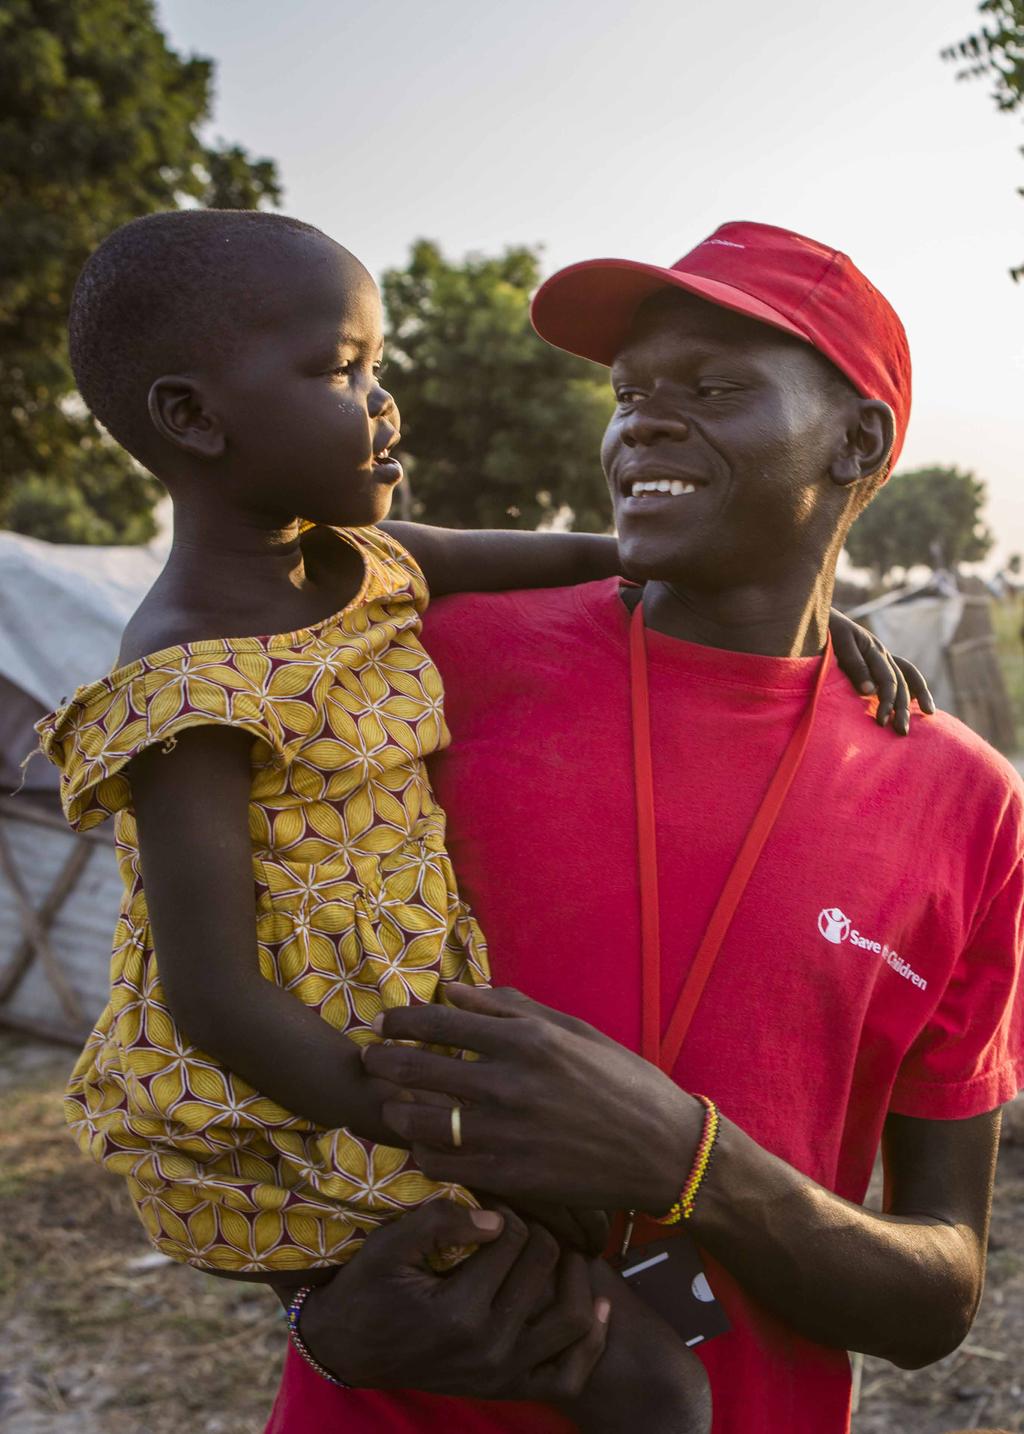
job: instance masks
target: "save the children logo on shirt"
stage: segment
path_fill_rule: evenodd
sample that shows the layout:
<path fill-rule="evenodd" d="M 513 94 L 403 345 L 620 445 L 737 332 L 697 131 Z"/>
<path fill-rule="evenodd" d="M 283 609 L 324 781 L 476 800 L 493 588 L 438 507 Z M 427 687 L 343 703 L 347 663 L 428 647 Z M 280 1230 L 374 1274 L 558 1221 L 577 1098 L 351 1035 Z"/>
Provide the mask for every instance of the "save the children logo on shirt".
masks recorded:
<path fill-rule="evenodd" d="M 887 942 L 880 942 L 864 934 L 853 926 L 852 920 L 839 907 L 828 907 L 822 909 L 818 917 L 818 930 L 827 941 L 837 946 L 847 942 L 867 952 L 879 955 L 891 969 L 922 991 L 927 989 L 927 980 L 919 975 Z"/>
<path fill-rule="evenodd" d="M 820 914 L 818 920 L 819 932 L 830 942 L 837 945 L 842 943 L 850 933 L 851 927 L 851 920 L 838 908 L 825 908 Z"/>

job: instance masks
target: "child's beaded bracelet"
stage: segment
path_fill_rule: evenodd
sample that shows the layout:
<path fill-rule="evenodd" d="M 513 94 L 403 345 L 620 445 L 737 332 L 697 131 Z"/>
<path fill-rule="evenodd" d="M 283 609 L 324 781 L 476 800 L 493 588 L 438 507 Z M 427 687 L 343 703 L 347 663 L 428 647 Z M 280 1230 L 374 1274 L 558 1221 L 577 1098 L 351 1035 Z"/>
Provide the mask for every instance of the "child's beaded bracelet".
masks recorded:
<path fill-rule="evenodd" d="M 314 1286 L 304 1286 L 296 1292 L 286 1314 L 291 1342 L 298 1353 L 309 1366 L 331 1384 L 344 1389 L 349 1389 L 353 1387 L 327 1370 L 312 1354 L 301 1337 L 299 1330 L 299 1318 L 304 1303 Z"/>
<path fill-rule="evenodd" d="M 691 1218 L 697 1196 L 709 1166 L 719 1132 L 720 1114 L 714 1101 L 703 1095 L 695 1095 L 705 1108 L 704 1123 L 692 1165 L 679 1197 L 666 1214 L 656 1218 L 658 1224 L 675 1225 L 681 1220 Z"/>

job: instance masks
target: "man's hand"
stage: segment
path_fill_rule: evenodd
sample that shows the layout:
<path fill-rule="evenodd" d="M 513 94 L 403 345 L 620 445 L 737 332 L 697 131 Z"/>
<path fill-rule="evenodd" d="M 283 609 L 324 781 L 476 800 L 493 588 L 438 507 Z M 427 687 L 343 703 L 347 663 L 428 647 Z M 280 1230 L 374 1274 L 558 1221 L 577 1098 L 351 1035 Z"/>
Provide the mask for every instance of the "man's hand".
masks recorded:
<path fill-rule="evenodd" d="M 433 1006 L 388 1011 L 379 1027 L 384 1036 L 466 1048 L 481 1054 L 477 1061 L 463 1061 L 415 1047 L 370 1047 L 362 1055 L 370 1072 L 408 1090 L 411 1100 L 384 1103 L 383 1118 L 411 1143 L 417 1161 L 428 1176 L 503 1193 L 505 1199 L 539 1199 L 590 1208 L 635 1208 L 657 1214 L 668 1208 L 682 1187 L 703 1122 L 703 1107 L 644 1060 L 582 1022 L 540 1006 L 514 991 L 447 987 L 456 1009 Z M 903 1367 L 915 1368 L 946 1355 L 966 1336 L 980 1295 L 999 1119 L 993 1112 L 961 1120 L 928 1120 L 889 1115 L 883 1141 L 889 1199 L 884 1214 L 866 1210 L 823 1187 L 761 1146 L 726 1117 L 722 1118 L 713 1162 L 693 1215 L 693 1235 L 761 1304 L 818 1344 L 880 1355 Z M 460 1148 L 452 1140 L 450 1100 L 462 1101 Z"/>
<path fill-rule="evenodd" d="M 438 1199 L 373 1232 L 357 1255 L 326 1284 L 313 1289 L 303 1308 L 300 1332 L 317 1360 L 353 1386 L 383 1389 L 409 1388 L 470 1398 L 563 1401 L 578 1397 L 605 1347 L 611 1305 L 607 1296 L 594 1294 L 588 1262 L 576 1252 L 562 1253 L 554 1237 L 541 1226 L 524 1222 L 510 1211 L 472 1210 Z M 426 1259 L 450 1247 L 477 1243 L 481 1248 L 448 1275 L 437 1275 Z"/>
<path fill-rule="evenodd" d="M 576 1208 L 540 1200 L 519 1199 L 515 1205 L 515 1211 L 521 1218 L 541 1224 L 555 1237 L 562 1246 L 592 1257 L 602 1255 L 608 1244 L 612 1223 L 611 1213 L 603 1210 Z M 500 1204 L 502 1196 L 496 1194 L 483 1194 L 479 1191 L 473 1192 L 488 1205 Z"/>
<path fill-rule="evenodd" d="M 405 1089 L 410 1098 L 384 1103 L 382 1117 L 410 1147 L 427 1177 L 497 1192 L 507 1201 L 540 1200 L 593 1209 L 635 1208 L 659 1214 L 670 1207 L 682 1185 L 703 1124 L 703 1107 L 649 1062 L 582 1022 L 532 1001 L 511 988 L 489 990 L 453 985 L 445 989 L 453 1007 L 427 1006 L 391 1009 L 378 1022 L 384 1037 L 475 1050 L 482 1059 L 466 1062 L 411 1045 L 364 1047 L 364 1065 L 371 1074 Z M 453 1146 L 451 1100 L 466 1103 L 461 1113 L 461 1147 Z"/>

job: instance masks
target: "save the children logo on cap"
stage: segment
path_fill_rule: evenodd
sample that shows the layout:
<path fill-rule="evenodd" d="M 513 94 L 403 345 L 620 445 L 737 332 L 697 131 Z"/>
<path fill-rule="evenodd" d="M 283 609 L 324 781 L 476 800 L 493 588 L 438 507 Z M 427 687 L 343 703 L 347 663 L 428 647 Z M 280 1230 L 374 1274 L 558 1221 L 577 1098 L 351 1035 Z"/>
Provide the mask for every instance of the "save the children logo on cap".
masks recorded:
<path fill-rule="evenodd" d="M 831 944 L 839 946 L 846 942 L 860 949 L 880 956 L 887 965 L 911 984 L 926 991 L 928 982 L 922 977 L 886 942 L 880 942 L 864 934 L 853 926 L 852 920 L 838 906 L 821 909 L 817 923 L 820 934 Z"/>
<path fill-rule="evenodd" d="M 849 935 L 852 923 L 840 908 L 835 907 L 822 909 L 818 919 L 818 930 L 830 943 L 840 945 Z"/>

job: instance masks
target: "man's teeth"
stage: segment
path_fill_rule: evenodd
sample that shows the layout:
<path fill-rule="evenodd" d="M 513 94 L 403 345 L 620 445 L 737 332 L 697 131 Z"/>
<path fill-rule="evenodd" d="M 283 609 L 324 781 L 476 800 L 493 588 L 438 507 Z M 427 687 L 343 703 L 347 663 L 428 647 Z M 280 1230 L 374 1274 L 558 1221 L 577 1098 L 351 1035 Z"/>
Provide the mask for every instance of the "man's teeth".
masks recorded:
<path fill-rule="evenodd" d="M 630 496 L 636 496 L 651 493 L 662 493 L 677 496 L 694 493 L 697 489 L 695 484 L 678 480 L 659 479 L 661 480 L 641 481 L 633 483 Z"/>

